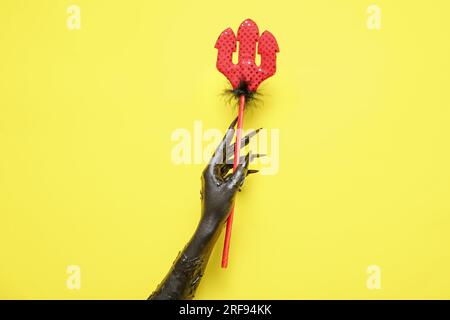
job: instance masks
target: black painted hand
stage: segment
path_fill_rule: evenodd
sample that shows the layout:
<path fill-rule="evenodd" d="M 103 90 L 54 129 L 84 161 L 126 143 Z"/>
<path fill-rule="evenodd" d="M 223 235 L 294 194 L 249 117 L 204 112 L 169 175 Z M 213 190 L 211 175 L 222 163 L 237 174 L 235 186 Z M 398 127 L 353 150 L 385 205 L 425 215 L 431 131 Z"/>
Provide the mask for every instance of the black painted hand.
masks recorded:
<path fill-rule="evenodd" d="M 203 275 L 213 248 L 221 232 L 220 226 L 227 220 L 237 192 L 248 174 L 257 172 L 257 170 L 249 170 L 248 166 L 252 159 L 261 156 L 248 154 L 240 159 L 238 169 L 233 173 L 229 173 L 233 166 L 234 144 L 230 144 L 234 134 L 234 128 L 237 118 L 231 124 L 224 138 L 216 150 L 211 160 L 203 172 L 201 193 L 202 203 L 202 210 L 201 219 L 194 234 L 182 252 L 178 255 L 169 272 L 149 298 L 153 300 L 182 299 L 193 299 L 197 288 Z M 241 140 L 241 147 L 247 145 L 252 137 L 258 133 L 259 129 L 250 133 Z"/>
<path fill-rule="evenodd" d="M 247 165 L 256 157 L 262 156 L 258 154 L 253 155 L 249 152 L 245 157 L 241 157 L 237 170 L 233 173 L 230 172 L 233 166 L 234 144 L 230 144 L 235 131 L 234 127 L 237 120 L 236 118 L 231 124 L 226 133 L 223 139 L 217 148 L 209 163 L 204 170 L 201 177 L 202 183 L 201 195 L 202 203 L 202 214 L 201 218 L 202 225 L 206 225 L 212 228 L 216 228 L 222 225 L 227 219 L 231 209 L 237 192 L 242 185 L 246 176 L 251 173 L 256 173 L 258 170 L 249 170 Z M 241 140 L 241 148 L 245 146 L 249 143 L 251 137 L 255 136 L 259 131 L 259 129 L 250 133 Z"/>

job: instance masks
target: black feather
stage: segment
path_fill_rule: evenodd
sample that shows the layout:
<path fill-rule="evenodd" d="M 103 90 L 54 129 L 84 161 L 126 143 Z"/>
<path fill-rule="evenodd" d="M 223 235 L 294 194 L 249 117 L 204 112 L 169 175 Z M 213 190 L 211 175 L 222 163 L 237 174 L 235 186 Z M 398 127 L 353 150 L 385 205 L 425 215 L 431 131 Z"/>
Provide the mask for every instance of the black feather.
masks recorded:
<path fill-rule="evenodd" d="M 248 87 L 248 84 L 244 81 L 240 81 L 239 85 L 235 88 L 230 89 L 226 89 L 223 94 L 224 96 L 228 101 L 230 103 L 234 104 L 239 105 L 239 102 L 240 96 L 244 95 L 246 99 L 246 105 L 254 105 L 261 100 L 258 97 L 262 95 L 257 91 L 250 91 Z"/>

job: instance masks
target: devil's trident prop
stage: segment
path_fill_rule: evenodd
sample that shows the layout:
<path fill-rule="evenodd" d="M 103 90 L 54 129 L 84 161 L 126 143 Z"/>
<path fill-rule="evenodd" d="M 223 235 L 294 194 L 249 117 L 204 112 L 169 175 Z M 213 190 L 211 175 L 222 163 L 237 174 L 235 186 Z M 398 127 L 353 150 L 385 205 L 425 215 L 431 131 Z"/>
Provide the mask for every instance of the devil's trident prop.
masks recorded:
<path fill-rule="evenodd" d="M 255 22 L 250 19 L 245 19 L 238 28 L 237 38 L 231 28 L 224 30 L 220 35 L 214 47 L 218 49 L 217 65 L 217 69 L 228 78 L 233 88 L 232 92 L 239 98 L 239 106 L 233 167 L 233 173 L 239 164 L 240 152 L 240 148 L 246 99 L 251 98 L 256 91 L 260 83 L 274 74 L 276 70 L 276 54 L 279 50 L 275 37 L 269 32 L 265 31 L 259 37 L 259 31 Z M 228 259 L 234 210 L 233 205 L 227 223 L 222 259 L 222 267 L 226 268 L 228 264 Z M 238 63 L 234 64 L 231 57 L 236 50 L 236 41 L 239 41 Z M 258 42 L 258 53 L 261 58 L 261 62 L 259 66 L 255 64 L 256 46 Z"/>

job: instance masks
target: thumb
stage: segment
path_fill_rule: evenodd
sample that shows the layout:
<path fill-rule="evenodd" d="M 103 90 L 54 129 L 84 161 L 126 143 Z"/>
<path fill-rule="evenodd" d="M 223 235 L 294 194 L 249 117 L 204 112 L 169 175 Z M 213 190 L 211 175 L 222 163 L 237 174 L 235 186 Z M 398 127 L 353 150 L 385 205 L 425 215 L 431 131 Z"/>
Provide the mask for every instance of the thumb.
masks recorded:
<path fill-rule="evenodd" d="M 243 184 L 244 180 L 247 175 L 249 162 L 250 162 L 250 151 L 245 158 L 243 163 L 238 165 L 238 167 L 234 173 L 229 181 L 229 185 L 231 189 L 236 190 Z"/>

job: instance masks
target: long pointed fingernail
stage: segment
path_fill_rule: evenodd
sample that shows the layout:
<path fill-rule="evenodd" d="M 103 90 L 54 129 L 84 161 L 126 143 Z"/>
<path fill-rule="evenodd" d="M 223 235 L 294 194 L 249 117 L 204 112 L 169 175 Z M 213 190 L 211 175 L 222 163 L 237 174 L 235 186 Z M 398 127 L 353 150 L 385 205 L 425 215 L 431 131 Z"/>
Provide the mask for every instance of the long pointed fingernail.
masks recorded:
<path fill-rule="evenodd" d="M 233 123 L 231 123 L 229 128 L 231 129 L 234 128 L 234 127 L 236 124 L 238 120 L 238 117 L 237 117 L 231 122 Z"/>

